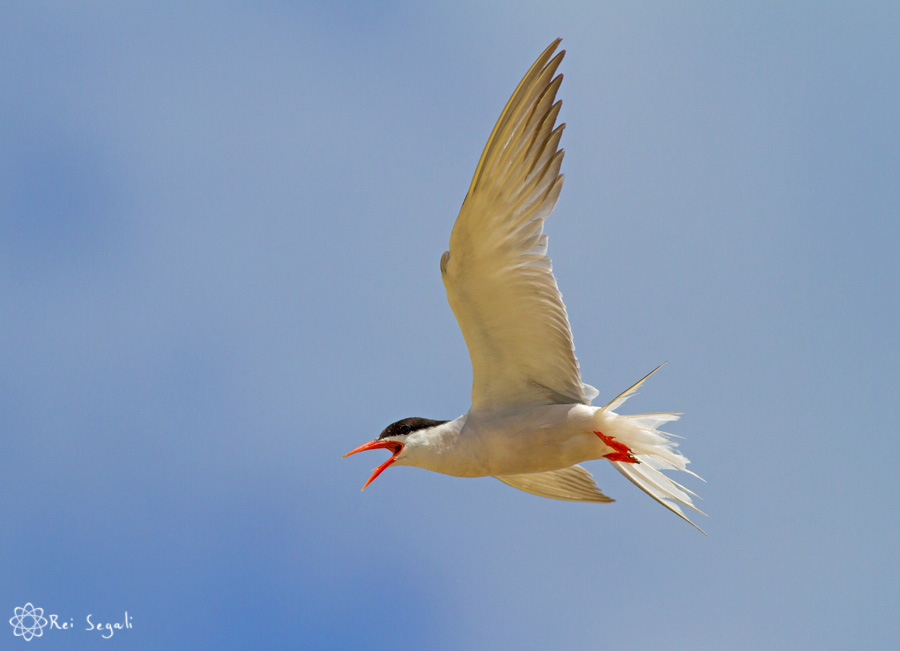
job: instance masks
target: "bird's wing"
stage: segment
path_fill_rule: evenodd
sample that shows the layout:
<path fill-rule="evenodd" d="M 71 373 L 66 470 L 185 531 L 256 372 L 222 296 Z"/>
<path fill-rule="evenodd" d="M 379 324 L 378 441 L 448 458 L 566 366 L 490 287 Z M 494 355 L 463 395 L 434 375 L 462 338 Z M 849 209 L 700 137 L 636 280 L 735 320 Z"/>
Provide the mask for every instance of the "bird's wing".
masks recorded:
<path fill-rule="evenodd" d="M 589 403 L 597 391 L 582 383 L 566 312 L 547 254 L 547 236 L 542 233 L 543 223 L 557 202 L 564 178 L 559 171 L 564 153 L 558 146 L 564 125 L 554 126 L 562 103 L 555 99 L 563 75 L 553 77 L 566 51 L 553 55 L 559 43 L 557 39 L 541 54 L 514 91 L 490 135 L 450 238 L 450 246 L 441 259 L 441 271 L 449 302 L 467 343 L 473 367 L 472 406 L 512 406 L 522 404 Z"/>
<path fill-rule="evenodd" d="M 515 475 L 496 476 L 496 478 L 510 486 L 535 495 L 559 500 L 608 503 L 615 501 L 600 491 L 589 472 L 580 466 L 576 465 L 559 470 Z"/>

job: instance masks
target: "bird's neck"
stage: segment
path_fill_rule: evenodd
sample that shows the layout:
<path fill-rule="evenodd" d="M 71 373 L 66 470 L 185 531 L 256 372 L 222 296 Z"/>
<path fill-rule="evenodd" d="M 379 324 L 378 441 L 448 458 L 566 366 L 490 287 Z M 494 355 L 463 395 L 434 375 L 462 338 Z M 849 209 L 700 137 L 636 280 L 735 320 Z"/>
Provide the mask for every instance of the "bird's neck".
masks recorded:
<path fill-rule="evenodd" d="M 475 468 L 479 460 L 466 453 L 464 442 L 460 437 L 467 415 L 463 415 L 455 419 L 431 428 L 414 432 L 410 435 L 406 445 L 406 453 L 398 461 L 398 465 L 406 465 L 418 467 L 445 474 L 457 476 L 479 476 L 483 474 L 479 468 Z"/>

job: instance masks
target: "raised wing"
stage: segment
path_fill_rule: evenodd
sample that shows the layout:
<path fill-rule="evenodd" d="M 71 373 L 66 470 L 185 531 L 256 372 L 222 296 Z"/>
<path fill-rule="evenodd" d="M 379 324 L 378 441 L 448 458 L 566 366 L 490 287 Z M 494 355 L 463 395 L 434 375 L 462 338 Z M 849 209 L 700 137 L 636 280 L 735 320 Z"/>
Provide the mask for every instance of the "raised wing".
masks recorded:
<path fill-rule="evenodd" d="M 525 404 L 588 403 L 598 392 L 581 381 L 566 311 L 547 256 L 547 236 L 542 233 L 543 224 L 558 200 L 564 177 L 559 172 L 564 153 L 558 146 L 564 125 L 554 126 L 562 103 L 555 99 L 563 75 L 554 76 L 565 51 L 552 56 L 560 42 L 558 38 L 544 51 L 518 85 L 490 135 L 450 238 L 450 250 L 444 253 L 440 265 L 449 303 L 458 321 L 469 350 L 473 368 L 472 408 Z"/>
<path fill-rule="evenodd" d="M 532 494 L 552 499 L 573 501 L 609 503 L 615 501 L 600 491 L 589 472 L 580 466 L 576 465 L 564 469 L 535 473 L 513 475 L 497 476 L 496 478 L 510 486 Z"/>

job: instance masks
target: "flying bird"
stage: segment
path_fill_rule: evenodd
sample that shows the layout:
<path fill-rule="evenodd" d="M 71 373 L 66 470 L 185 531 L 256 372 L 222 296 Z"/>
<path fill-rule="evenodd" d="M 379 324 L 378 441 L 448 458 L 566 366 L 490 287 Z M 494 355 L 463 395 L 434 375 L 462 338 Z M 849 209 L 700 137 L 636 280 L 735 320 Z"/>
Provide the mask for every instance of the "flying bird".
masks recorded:
<path fill-rule="evenodd" d="M 696 527 L 682 510 L 681 505 L 702 514 L 691 502 L 695 494 L 663 474 L 663 470 L 687 471 L 688 460 L 660 426 L 678 419 L 678 413 L 619 414 L 618 410 L 657 368 L 603 407 L 590 405 L 599 391 L 582 382 L 567 314 L 553 272 L 543 225 L 557 202 L 564 178 L 560 171 L 564 153 L 559 144 L 565 124 L 555 125 L 562 101 L 555 99 L 563 77 L 556 73 L 566 51 L 555 53 L 562 39 L 557 39 L 541 54 L 522 79 L 503 110 L 487 142 L 450 237 L 449 250 L 441 256 L 440 269 L 449 302 L 467 344 L 473 369 L 471 408 L 462 416 L 450 421 L 411 417 L 390 424 L 378 437 L 344 455 L 384 448 L 393 455 L 374 470 L 363 489 L 390 466 L 414 466 L 457 477 L 494 477 L 514 488 L 555 500 L 612 503 L 579 463 L 603 458 L 649 496 Z"/>

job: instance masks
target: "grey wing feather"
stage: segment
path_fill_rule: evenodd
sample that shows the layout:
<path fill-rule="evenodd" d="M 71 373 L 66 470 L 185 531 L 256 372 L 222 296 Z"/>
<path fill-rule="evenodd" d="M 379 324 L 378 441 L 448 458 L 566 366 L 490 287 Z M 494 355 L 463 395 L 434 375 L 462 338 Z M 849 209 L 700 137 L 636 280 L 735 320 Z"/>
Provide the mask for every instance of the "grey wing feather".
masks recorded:
<path fill-rule="evenodd" d="M 452 232 L 449 250 L 441 258 L 441 271 L 449 302 L 466 340 L 473 366 L 472 406 L 571 403 L 589 403 L 597 391 L 582 383 L 566 312 L 547 254 L 547 237 L 543 232 L 543 223 L 556 204 L 564 180 L 559 171 L 564 152 L 558 147 L 564 125 L 555 126 L 561 103 L 555 97 L 563 76 L 554 76 L 565 51 L 554 55 L 559 39 L 546 49 L 521 81 L 497 121 L 478 164 L 466 198 Z"/>
<path fill-rule="evenodd" d="M 514 475 L 495 476 L 497 479 L 510 486 L 535 495 L 552 499 L 570 501 L 609 503 L 615 501 L 600 491 L 589 472 L 580 466 L 575 465 L 560 470 Z"/>

